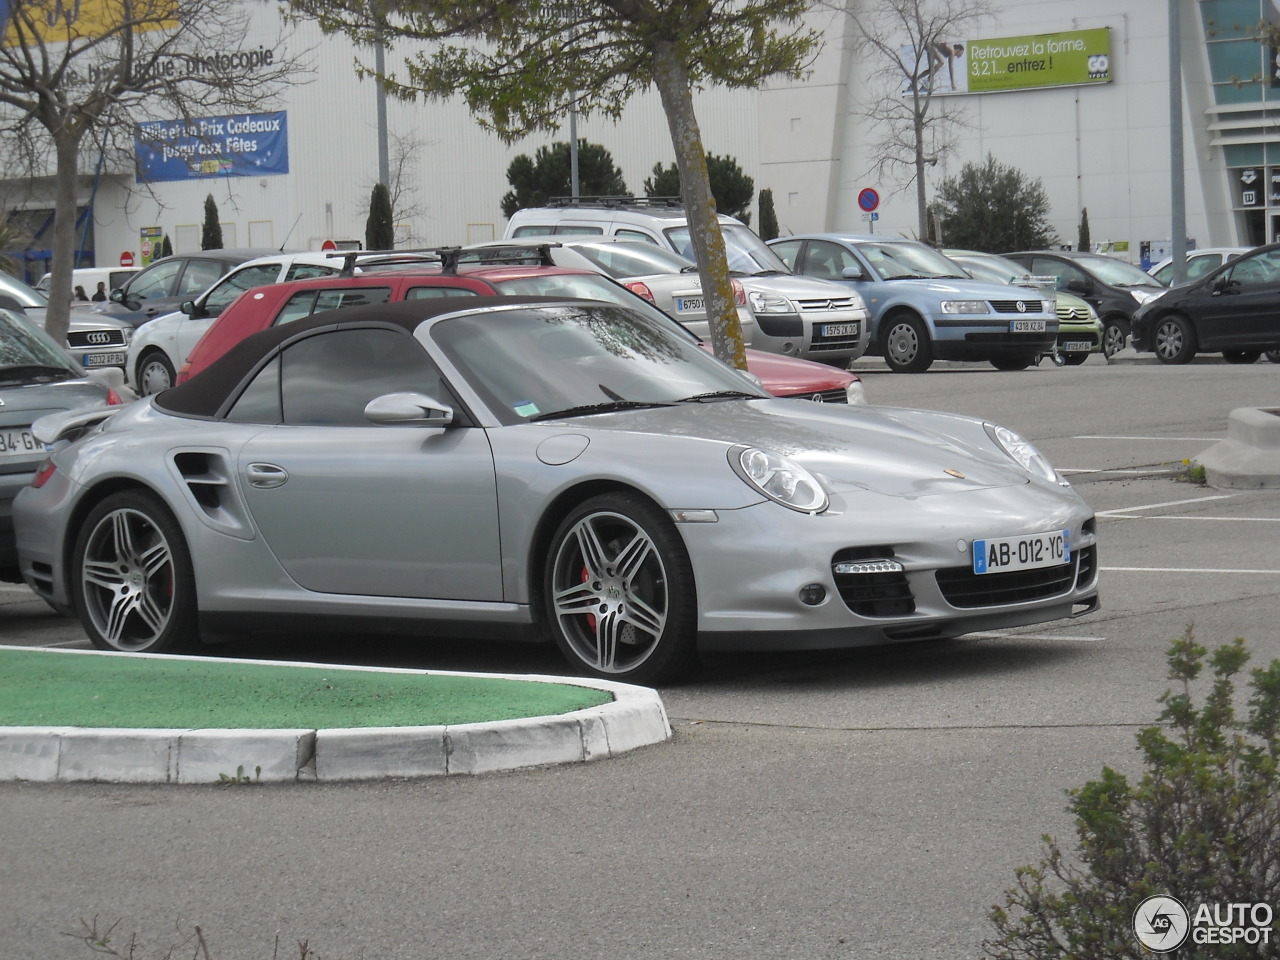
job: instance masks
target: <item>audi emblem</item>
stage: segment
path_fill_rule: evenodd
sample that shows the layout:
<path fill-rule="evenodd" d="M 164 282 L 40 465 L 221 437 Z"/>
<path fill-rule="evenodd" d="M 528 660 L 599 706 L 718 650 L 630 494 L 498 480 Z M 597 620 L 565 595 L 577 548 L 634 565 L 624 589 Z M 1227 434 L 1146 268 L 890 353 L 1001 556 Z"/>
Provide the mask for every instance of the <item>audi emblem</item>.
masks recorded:
<path fill-rule="evenodd" d="M 1023 313 L 1027 312 L 1027 308 L 1024 301 L 1019 300 L 1016 304 L 1017 312 Z"/>
<path fill-rule="evenodd" d="M 98 332 L 91 332 L 87 334 L 86 339 L 89 344 L 96 345 L 102 345 L 111 343 L 112 339 L 112 334 L 103 330 Z"/>

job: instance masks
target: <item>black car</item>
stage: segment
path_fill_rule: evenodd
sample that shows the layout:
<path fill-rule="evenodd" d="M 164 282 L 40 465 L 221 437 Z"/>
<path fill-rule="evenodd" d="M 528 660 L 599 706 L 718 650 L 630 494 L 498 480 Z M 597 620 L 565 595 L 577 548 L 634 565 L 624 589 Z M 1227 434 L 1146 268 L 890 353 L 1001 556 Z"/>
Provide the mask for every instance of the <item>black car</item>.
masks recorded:
<path fill-rule="evenodd" d="M 1221 352 L 1225 360 L 1234 363 L 1253 363 L 1264 351 L 1270 356 L 1280 348 L 1280 243 L 1257 248 L 1200 278 L 1169 289 L 1160 297 L 1144 305 L 1133 317 L 1134 348 L 1154 352 L 1161 362 L 1169 364 L 1187 363 L 1199 352 Z"/>
<path fill-rule="evenodd" d="M 180 254 L 159 259 L 130 277 L 123 287 L 112 291 L 110 301 L 95 309 L 138 326 L 155 317 L 179 310 L 182 303 L 196 298 L 232 269 L 249 260 L 280 253 L 280 250 L 259 248 L 205 250 L 195 254 Z"/>
<path fill-rule="evenodd" d="M 1167 287 L 1134 265 L 1107 255 L 1068 250 L 1064 251 L 1026 251 L 1002 254 L 1007 258 L 1025 265 L 1031 275 L 1051 275 L 1058 278 L 1058 289 L 1074 294 L 1092 305 L 1103 324 L 1103 352 L 1108 358 L 1124 347 L 1131 330 L 1132 317 L 1140 306 L 1165 292 Z"/>

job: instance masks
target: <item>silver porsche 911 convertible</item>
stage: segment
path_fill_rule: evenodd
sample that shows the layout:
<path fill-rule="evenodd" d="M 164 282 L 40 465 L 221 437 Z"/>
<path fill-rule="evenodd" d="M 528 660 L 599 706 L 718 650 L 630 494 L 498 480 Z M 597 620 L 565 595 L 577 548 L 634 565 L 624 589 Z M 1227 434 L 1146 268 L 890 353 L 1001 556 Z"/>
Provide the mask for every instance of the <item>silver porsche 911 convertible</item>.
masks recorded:
<path fill-rule="evenodd" d="M 1028 442 L 1001 426 L 947 413 L 775 399 L 674 330 L 616 305 L 569 300 L 476 297 L 411 301 L 322 313 L 251 336 L 184 385 L 117 410 L 44 418 L 33 429 L 56 450 L 16 501 L 16 528 L 23 577 L 52 606 L 77 615 L 95 646 L 158 653 L 263 628 L 395 629 L 451 635 L 551 637 L 577 671 L 646 684 L 680 676 L 702 651 L 818 649 L 939 638 L 1076 616 L 1097 607 L 1096 525 L 1091 509 Z"/>

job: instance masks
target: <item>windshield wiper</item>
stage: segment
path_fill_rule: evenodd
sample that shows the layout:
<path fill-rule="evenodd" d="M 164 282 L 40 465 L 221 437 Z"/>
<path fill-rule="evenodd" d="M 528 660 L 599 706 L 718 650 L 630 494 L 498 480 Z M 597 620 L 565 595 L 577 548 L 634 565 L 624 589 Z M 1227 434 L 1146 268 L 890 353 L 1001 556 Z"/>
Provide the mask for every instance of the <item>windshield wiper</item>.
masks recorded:
<path fill-rule="evenodd" d="M 543 413 L 527 418 L 527 422 L 531 422 L 601 413 L 613 412 L 630 409 L 667 407 L 673 404 L 665 402 L 652 402 L 621 400 L 581 405 L 560 410 Z"/>
<path fill-rule="evenodd" d="M 29 378 L 67 379 L 72 375 L 66 368 L 53 365 L 37 364 L 16 364 L 0 367 L 0 378 L 10 381 Z"/>
<path fill-rule="evenodd" d="M 706 402 L 739 399 L 760 399 L 759 395 L 742 391 L 726 390 L 724 391 L 714 391 L 683 398 L 679 403 Z"/>
<path fill-rule="evenodd" d="M 912 279 L 936 279 L 932 277 L 916 274 L 901 274 L 884 278 L 887 280 Z"/>

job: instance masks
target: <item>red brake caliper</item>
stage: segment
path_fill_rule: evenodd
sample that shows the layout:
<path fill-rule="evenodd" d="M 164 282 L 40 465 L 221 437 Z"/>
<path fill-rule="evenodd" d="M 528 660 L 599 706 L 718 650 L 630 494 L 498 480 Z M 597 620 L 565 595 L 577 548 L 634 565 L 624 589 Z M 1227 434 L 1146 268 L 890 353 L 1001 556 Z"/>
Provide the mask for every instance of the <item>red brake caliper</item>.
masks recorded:
<path fill-rule="evenodd" d="M 589 627 L 593 632 L 596 628 L 596 616 L 588 612 L 587 617 Z M 590 579 L 588 568 L 584 565 L 582 571 L 582 582 L 585 583 Z"/>

